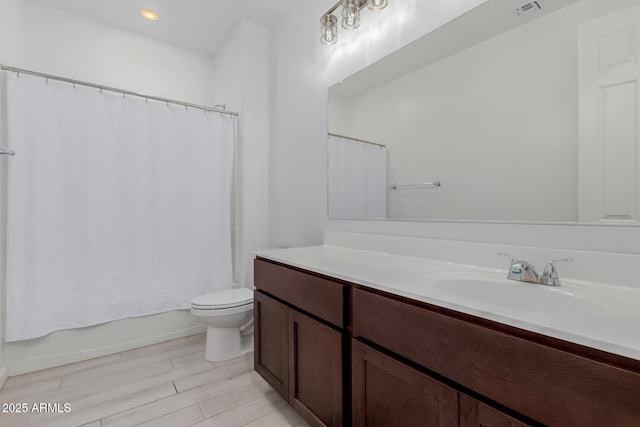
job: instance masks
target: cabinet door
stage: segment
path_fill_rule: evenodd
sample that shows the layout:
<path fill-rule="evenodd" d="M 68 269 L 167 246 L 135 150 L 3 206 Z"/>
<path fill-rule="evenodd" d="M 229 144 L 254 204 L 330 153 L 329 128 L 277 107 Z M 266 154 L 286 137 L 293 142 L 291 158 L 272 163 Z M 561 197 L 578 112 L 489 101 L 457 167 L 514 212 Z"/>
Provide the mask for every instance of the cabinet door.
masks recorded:
<path fill-rule="evenodd" d="M 255 370 L 286 400 L 288 396 L 288 307 L 260 292 L 255 292 L 254 311 L 255 328 L 254 333 L 254 360 Z"/>
<path fill-rule="evenodd" d="M 297 311 L 289 309 L 289 405 L 311 426 L 343 426 L 342 361 L 342 334 L 335 330 Z"/>
<path fill-rule="evenodd" d="M 415 427 L 458 426 L 458 392 L 401 362 L 353 339 L 352 348 L 353 426 L 385 427 L 392 426 Z"/>
<path fill-rule="evenodd" d="M 460 394 L 460 427 L 467 427 L 526 427 L 530 425 L 519 421 L 511 417 L 464 394 Z"/>

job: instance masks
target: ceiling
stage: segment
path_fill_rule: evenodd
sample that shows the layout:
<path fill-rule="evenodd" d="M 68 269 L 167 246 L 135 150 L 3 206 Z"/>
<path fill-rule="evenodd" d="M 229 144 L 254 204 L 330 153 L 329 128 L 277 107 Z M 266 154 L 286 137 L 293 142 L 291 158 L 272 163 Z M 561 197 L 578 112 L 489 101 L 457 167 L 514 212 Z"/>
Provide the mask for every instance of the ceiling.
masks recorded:
<path fill-rule="evenodd" d="M 187 48 L 209 54 L 215 54 L 234 26 L 242 18 L 260 25 L 267 26 L 290 6 L 295 0 L 31 0 L 32 2 L 60 9 L 107 24 Z M 160 19 L 155 22 L 147 21 L 140 16 L 141 9 L 150 9 L 158 13 Z"/>

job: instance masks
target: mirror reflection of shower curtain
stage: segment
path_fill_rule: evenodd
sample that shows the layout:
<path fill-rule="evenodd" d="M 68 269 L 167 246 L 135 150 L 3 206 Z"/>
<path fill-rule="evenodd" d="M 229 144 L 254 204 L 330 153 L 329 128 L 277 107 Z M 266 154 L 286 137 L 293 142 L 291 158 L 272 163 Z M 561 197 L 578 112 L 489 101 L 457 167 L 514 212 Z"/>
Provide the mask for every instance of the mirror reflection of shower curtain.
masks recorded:
<path fill-rule="evenodd" d="M 56 330 L 82 327 L 120 319 L 189 308 L 191 297 L 231 286 L 231 255 L 230 196 L 236 121 L 234 117 L 129 97 L 91 88 L 10 73 L 7 77 L 9 145 L 17 153 L 8 166 L 6 341 L 14 341 L 35 338 Z"/>
<path fill-rule="evenodd" d="M 328 140 L 328 210 L 329 218 L 338 219 L 370 219 L 387 217 L 387 150 L 383 147 L 329 135 Z"/>

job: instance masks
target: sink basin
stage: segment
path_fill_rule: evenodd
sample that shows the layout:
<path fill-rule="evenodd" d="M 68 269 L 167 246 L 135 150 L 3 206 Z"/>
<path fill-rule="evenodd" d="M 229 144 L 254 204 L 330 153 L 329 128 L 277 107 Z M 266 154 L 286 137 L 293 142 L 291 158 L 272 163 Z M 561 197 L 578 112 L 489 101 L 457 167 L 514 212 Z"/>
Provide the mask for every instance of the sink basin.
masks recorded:
<path fill-rule="evenodd" d="M 577 295 L 571 291 L 571 288 L 566 286 L 552 287 L 510 280 L 496 273 L 480 273 L 445 272 L 425 275 L 422 279 L 440 298 L 458 301 L 473 307 L 506 314 L 516 312 L 524 312 L 543 315 L 547 318 L 569 315 L 573 317 L 591 316 L 605 311 L 606 306 L 598 302 L 594 295 Z"/>

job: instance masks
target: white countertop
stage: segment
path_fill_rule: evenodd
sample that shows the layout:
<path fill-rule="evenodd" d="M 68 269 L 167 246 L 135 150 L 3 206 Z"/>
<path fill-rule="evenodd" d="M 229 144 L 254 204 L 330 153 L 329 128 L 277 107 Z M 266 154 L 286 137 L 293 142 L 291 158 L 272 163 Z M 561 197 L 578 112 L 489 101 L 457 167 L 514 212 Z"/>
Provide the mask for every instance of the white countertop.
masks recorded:
<path fill-rule="evenodd" d="M 325 245 L 299 248 L 262 250 L 255 252 L 257 256 L 339 279 L 461 312 L 560 339 L 635 359 L 640 361 L 640 289 L 573 280 L 563 280 L 561 287 L 550 287 L 506 280 L 506 270 L 502 270 L 408 256 L 336 246 Z M 455 287 L 439 286 L 438 281 L 452 278 L 478 278 L 497 283 L 493 288 L 482 283 L 474 289 L 480 289 L 475 295 L 462 291 L 451 292 Z"/>

